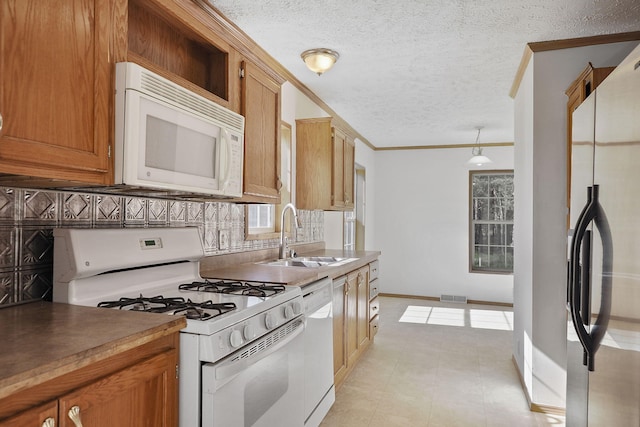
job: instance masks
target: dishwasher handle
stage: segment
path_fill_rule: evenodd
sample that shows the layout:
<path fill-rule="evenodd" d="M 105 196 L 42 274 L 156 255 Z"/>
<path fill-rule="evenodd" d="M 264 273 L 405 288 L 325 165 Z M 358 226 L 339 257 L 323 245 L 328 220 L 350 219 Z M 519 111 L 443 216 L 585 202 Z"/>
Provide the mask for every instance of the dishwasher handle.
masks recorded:
<path fill-rule="evenodd" d="M 320 280 L 307 285 L 302 288 L 305 315 L 309 315 L 321 308 L 332 302 L 332 281 L 328 278 L 324 278 Z"/>

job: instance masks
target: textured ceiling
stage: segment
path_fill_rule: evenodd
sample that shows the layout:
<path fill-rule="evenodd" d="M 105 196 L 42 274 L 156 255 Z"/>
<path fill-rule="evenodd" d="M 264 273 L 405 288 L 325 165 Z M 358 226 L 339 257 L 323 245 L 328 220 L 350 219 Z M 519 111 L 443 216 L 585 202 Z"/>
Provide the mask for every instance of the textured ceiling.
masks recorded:
<path fill-rule="evenodd" d="M 513 101 L 508 95 L 526 44 L 531 42 L 583 37 L 640 30 L 640 0 L 402 0 L 394 2 L 378 0 L 209 0 L 211 4 L 238 26 L 376 147 L 386 147 L 474 143 L 477 126 L 483 126 L 480 142 L 513 142 Z M 321 77 L 307 70 L 300 56 L 301 51 L 319 46 L 336 50 L 342 55 L 334 68 Z"/>

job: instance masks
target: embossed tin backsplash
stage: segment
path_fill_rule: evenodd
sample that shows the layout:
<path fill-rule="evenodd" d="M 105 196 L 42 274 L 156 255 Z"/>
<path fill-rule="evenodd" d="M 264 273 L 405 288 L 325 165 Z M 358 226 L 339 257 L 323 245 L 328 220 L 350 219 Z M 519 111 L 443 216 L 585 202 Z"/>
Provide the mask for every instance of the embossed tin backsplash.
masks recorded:
<path fill-rule="evenodd" d="M 169 227 L 196 226 L 200 229 L 206 255 L 213 255 L 278 247 L 278 239 L 244 240 L 245 220 L 244 205 L 224 202 L 195 202 L 114 195 L 0 187 L 0 306 L 40 299 L 50 299 L 52 288 L 53 241 L 52 230 L 57 227 L 74 228 Z M 299 215 L 302 225 L 294 237 L 297 242 L 321 241 L 324 237 L 323 222 L 323 211 L 309 211 L 299 210 Z"/>

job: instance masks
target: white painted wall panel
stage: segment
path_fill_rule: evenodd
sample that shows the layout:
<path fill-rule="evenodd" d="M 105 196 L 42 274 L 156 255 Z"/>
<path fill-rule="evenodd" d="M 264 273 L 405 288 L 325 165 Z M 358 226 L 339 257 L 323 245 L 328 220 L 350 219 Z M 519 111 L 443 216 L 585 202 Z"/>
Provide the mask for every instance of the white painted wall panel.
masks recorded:
<path fill-rule="evenodd" d="M 512 275 L 504 275 L 469 273 L 469 170 L 465 163 L 471 156 L 471 148 L 383 151 L 376 152 L 375 197 L 375 244 L 381 251 L 381 292 L 399 294 L 438 297 L 442 294 L 464 295 L 469 299 L 498 302 L 512 302 Z M 513 169 L 513 147 L 485 148 L 484 153 L 494 161 L 490 169 Z"/>

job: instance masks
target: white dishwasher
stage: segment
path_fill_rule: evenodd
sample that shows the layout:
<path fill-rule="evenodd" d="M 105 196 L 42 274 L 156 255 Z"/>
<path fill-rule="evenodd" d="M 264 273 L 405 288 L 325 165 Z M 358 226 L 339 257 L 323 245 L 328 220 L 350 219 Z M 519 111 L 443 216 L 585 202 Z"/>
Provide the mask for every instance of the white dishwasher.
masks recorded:
<path fill-rule="evenodd" d="M 306 319 L 306 327 L 304 335 L 305 405 L 305 427 L 318 427 L 335 401 L 335 391 L 333 381 L 333 324 L 332 301 L 332 281 L 328 278 L 324 278 L 301 288 L 303 294 L 304 312 Z"/>

